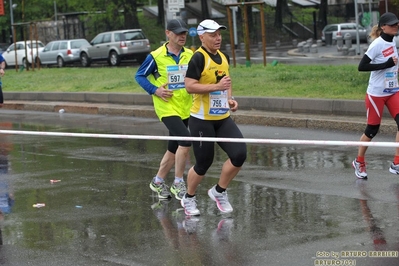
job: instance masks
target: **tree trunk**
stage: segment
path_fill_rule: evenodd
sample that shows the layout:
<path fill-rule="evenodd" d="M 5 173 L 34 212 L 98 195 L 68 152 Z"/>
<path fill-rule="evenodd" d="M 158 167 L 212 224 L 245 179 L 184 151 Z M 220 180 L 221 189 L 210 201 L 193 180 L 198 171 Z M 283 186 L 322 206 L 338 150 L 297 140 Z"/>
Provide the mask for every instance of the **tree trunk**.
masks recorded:
<path fill-rule="evenodd" d="M 138 6 L 137 0 L 125 0 L 124 4 L 123 2 L 124 16 L 124 27 L 127 29 L 137 28 L 141 28 L 139 22 L 137 15 L 137 4 Z"/>
<path fill-rule="evenodd" d="M 287 0 L 278 0 L 276 3 L 276 9 L 274 26 L 279 29 L 281 29 L 283 25 L 283 19 L 284 15 L 288 12 L 289 13 L 288 3 Z"/>
<path fill-rule="evenodd" d="M 319 13 L 318 24 L 320 29 L 323 29 L 328 23 L 327 19 L 328 7 L 328 0 L 321 0 L 320 3 L 319 9 Z"/>
<path fill-rule="evenodd" d="M 160 25 L 164 25 L 165 16 L 164 11 L 164 2 L 163 0 L 159 0 L 157 1 L 158 5 L 158 13 L 157 24 Z"/>
<path fill-rule="evenodd" d="M 208 0 L 201 0 L 201 6 L 202 16 L 202 20 L 209 19 L 210 17 L 210 11 L 208 7 Z"/>

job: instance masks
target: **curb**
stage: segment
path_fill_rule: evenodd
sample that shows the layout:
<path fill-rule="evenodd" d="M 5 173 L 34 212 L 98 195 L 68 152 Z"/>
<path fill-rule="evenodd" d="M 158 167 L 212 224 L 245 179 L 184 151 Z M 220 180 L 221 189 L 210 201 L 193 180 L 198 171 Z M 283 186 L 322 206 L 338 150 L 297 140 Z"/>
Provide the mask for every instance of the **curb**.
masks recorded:
<path fill-rule="evenodd" d="M 312 114 L 303 114 L 288 112 L 265 111 L 253 110 L 240 110 L 231 114 L 232 119 L 238 124 L 247 125 L 272 126 L 280 127 L 303 128 L 322 130 L 344 131 L 351 132 L 349 131 L 363 132 L 365 125 L 365 118 L 357 116 L 343 116 Z M 154 111 L 153 106 L 147 105 L 130 105 L 95 103 L 57 102 L 27 102 L 8 102 L 3 105 L 3 109 L 27 111 L 46 112 L 60 112 L 61 108 L 63 113 L 70 113 L 92 115 L 117 116 L 127 116 L 132 117 L 158 119 Z M 384 116 L 380 133 L 393 134 L 397 131 L 397 127 L 392 119 L 388 119 L 390 116 Z"/>
<path fill-rule="evenodd" d="M 365 111 L 364 106 L 364 101 L 358 100 L 317 99 L 301 98 L 262 97 L 249 97 L 237 96 L 236 98 L 239 102 L 239 109 L 244 110 L 278 112 L 286 112 L 304 114 L 339 115 L 352 116 L 364 116 Z M 121 107 L 132 106 L 152 106 L 152 97 L 147 94 L 113 93 L 71 93 L 53 92 L 49 93 L 35 92 L 4 92 L 5 106 L 14 105 L 14 108 L 21 108 L 22 104 L 26 106 L 36 103 L 48 105 L 57 105 L 61 106 L 71 102 L 73 106 L 85 104 L 91 105 L 94 104 L 121 105 Z"/>
<path fill-rule="evenodd" d="M 231 115 L 237 124 L 301 128 L 334 130 L 339 131 L 351 131 L 362 132 L 365 126 L 364 101 L 344 100 L 309 99 L 274 98 L 260 97 L 238 97 L 239 110 Z M 5 92 L 5 101 L 2 109 L 45 112 L 58 112 L 63 108 L 65 113 L 75 113 L 91 115 L 118 116 L 125 116 L 157 119 L 152 103 L 152 97 L 145 94 L 127 94 L 121 93 L 117 94 L 97 93 L 15 93 Z M 380 133 L 394 134 L 397 130 L 396 124 L 390 117 L 389 113 L 385 109 L 381 129 Z"/>

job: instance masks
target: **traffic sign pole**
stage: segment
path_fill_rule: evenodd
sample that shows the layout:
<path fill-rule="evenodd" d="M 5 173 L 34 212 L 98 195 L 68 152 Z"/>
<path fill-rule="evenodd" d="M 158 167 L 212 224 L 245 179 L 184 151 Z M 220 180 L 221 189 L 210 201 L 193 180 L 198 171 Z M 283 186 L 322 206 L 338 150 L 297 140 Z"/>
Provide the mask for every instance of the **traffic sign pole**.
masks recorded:
<path fill-rule="evenodd" d="M 190 27 L 188 33 L 190 37 L 191 35 L 192 39 L 192 43 L 191 50 L 195 51 L 196 49 L 194 42 L 194 38 L 197 34 L 197 31 L 195 27 Z"/>

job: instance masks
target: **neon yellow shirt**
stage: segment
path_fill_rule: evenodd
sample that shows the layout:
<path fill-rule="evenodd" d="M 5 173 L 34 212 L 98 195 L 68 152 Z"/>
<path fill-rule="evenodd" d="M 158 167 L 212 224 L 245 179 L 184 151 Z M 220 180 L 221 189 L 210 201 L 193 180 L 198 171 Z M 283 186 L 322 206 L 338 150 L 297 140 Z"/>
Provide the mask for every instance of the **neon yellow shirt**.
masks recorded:
<path fill-rule="evenodd" d="M 180 55 L 179 64 L 176 64 L 175 60 L 171 56 L 167 54 L 167 49 L 165 44 L 151 53 L 156 63 L 159 75 L 156 77 L 153 75 L 148 76 L 149 81 L 157 87 L 162 85 L 168 83 L 167 89 L 173 89 L 173 96 L 168 99 L 168 102 L 163 101 L 159 96 L 152 95 L 155 111 L 160 121 L 163 117 L 178 116 L 183 120 L 189 118 L 190 114 L 190 110 L 192 103 L 192 96 L 188 94 L 184 86 L 185 71 L 187 68 L 188 63 L 191 58 L 193 53 L 190 49 L 184 48 Z M 182 79 L 182 83 L 176 82 L 176 78 Z"/>

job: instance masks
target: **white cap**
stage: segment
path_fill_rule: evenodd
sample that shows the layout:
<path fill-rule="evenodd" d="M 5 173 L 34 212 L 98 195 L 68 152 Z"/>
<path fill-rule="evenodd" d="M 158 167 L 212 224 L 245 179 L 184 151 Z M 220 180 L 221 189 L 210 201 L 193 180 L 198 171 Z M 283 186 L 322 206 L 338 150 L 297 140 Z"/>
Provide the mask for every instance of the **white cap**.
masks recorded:
<path fill-rule="evenodd" d="M 223 30 L 227 29 L 227 27 L 223 25 L 219 25 L 216 21 L 209 19 L 205 19 L 207 20 L 204 20 L 200 23 L 199 24 L 197 28 L 197 34 L 200 35 L 204 34 L 205 32 L 212 33 L 220 29 L 224 29 Z"/>

